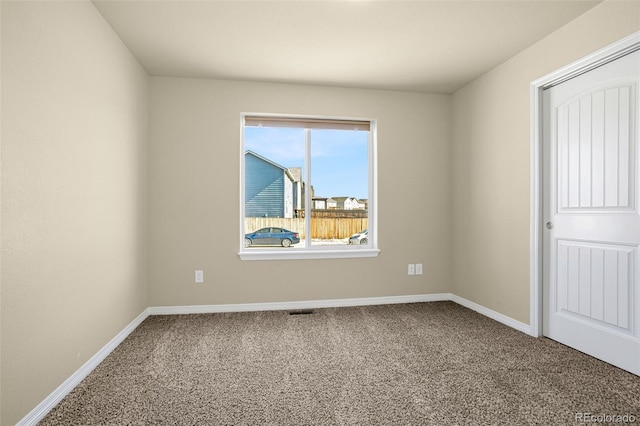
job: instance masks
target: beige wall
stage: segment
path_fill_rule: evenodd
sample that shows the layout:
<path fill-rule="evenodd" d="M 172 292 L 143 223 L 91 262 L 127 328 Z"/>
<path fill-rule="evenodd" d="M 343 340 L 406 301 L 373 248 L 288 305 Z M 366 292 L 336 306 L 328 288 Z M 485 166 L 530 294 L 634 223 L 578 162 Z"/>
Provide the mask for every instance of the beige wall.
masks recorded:
<path fill-rule="evenodd" d="M 453 94 L 453 192 L 454 196 L 453 293 L 525 323 L 529 323 L 529 266 L 530 164 L 530 82 L 566 65 L 640 29 L 640 2 L 609 1 L 597 6 L 540 42 Z"/>
<path fill-rule="evenodd" d="M 146 199 L 147 76 L 90 2 L 2 2 L 2 6 L 2 145 L 1 182 L 2 186 L 1 285 L 1 425 L 14 424 L 36 406 L 147 307 L 146 268 Z"/>
<path fill-rule="evenodd" d="M 150 110 L 150 211 L 150 306 L 273 302 L 400 295 L 447 292 L 450 288 L 450 187 L 448 178 L 450 114 L 450 96 L 383 91 L 188 79 L 152 78 Z M 285 113 L 376 118 L 378 122 L 379 224 L 380 257 L 361 259 L 274 261 L 240 261 L 239 256 L 239 222 L 240 112 Z M 407 263 L 425 263 L 425 276 L 406 276 Z M 205 269 L 205 284 L 194 284 L 194 269 Z"/>

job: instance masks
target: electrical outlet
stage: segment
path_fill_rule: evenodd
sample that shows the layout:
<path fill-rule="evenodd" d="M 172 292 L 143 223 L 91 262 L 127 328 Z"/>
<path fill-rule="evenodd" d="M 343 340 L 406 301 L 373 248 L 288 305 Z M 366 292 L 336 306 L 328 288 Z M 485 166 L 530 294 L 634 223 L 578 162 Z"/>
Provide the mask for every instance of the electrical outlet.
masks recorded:
<path fill-rule="evenodd" d="M 415 275 L 415 264 L 409 264 L 408 267 L 408 275 Z"/>
<path fill-rule="evenodd" d="M 203 283 L 204 281 L 204 274 L 203 270 L 195 270 L 195 283 Z"/>
<path fill-rule="evenodd" d="M 415 271 L 416 275 L 422 275 L 423 273 L 423 265 L 422 263 L 418 263 L 417 265 L 416 263 L 416 267 Z"/>

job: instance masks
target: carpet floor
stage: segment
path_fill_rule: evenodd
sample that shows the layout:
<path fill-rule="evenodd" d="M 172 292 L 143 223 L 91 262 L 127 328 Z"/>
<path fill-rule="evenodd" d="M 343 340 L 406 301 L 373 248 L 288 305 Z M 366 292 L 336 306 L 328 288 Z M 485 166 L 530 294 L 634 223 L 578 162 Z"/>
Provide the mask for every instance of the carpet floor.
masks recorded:
<path fill-rule="evenodd" d="M 394 305 L 316 309 L 312 314 L 292 315 L 285 311 L 158 316 L 149 317 L 43 419 L 39 425 L 450 425 L 549 425 L 574 424 L 626 418 L 640 423 L 640 378 L 546 338 L 533 338 L 450 301 Z"/>

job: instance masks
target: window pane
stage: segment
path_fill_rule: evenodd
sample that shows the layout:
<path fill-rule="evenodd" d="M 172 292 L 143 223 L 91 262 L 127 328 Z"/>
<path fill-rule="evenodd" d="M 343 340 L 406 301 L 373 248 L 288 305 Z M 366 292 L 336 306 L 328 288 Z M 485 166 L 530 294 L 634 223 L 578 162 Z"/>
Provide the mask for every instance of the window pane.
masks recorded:
<path fill-rule="evenodd" d="M 272 247 L 284 250 L 290 243 L 292 247 L 304 246 L 304 220 L 304 197 L 305 129 L 293 128 L 253 127 L 248 126 L 244 128 L 244 175 L 245 215 L 244 222 L 245 248 L 258 247 Z M 260 234 L 270 231 L 263 228 L 284 228 L 285 231 L 272 230 L 268 238 L 262 238 Z"/>
<path fill-rule="evenodd" d="M 368 222 L 369 156 L 368 150 L 369 142 L 369 131 L 312 129 L 310 137 L 311 172 L 312 198 L 311 225 L 311 245 L 344 245 L 353 244 L 364 245 L 368 244 L 367 236 L 358 235 L 367 229 Z"/>

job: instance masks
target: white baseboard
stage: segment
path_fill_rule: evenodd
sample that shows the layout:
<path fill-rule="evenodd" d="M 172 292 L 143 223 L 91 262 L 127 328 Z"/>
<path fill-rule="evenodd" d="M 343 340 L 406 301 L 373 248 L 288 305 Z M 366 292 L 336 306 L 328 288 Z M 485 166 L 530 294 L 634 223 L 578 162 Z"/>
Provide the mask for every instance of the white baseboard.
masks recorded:
<path fill-rule="evenodd" d="M 166 306 L 150 307 L 146 309 L 117 335 L 44 400 L 21 420 L 17 424 L 17 426 L 27 426 L 35 425 L 94 369 L 134 330 L 150 315 L 164 315 L 233 312 L 265 311 L 359 306 L 444 301 L 452 301 L 524 333 L 531 335 L 531 327 L 528 325 L 451 293 L 361 298 L 319 300 L 263 303 L 179 306 Z"/>
<path fill-rule="evenodd" d="M 452 301 L 515 329 L 531 335 L 531 326 L 521 322 L 461 297 L 451 293 L 439 293 L 436 294 L 359 298 L 319 300 L 263 303 L 207 305 L 175 306 L 158 306 L 149 308 L 150 315 L 164 315 L 233 312 L 267 311 L 341 307 L 375 305 L 411 303 L 442 301 Z"/>
<path fill-rule="evenodd" d="M 149 309 L 147 308 L 92 357 L 86 362 L 71 376 L 56 389 L 44 400 L 15 425 L 17 426 L 35 425 L 70 392 L 92 371 L 132 332 L 149 316 Z"/>
<path fill-rule="evenodd" d="M 532 333 L 531 326 L 478 304 L 461 297 L 454 294 L 451 294 L 450 300 L 463 306 L 510 327 L 520 331 L 526 334 L 533 335 Z"/>
<path fill-rule="evenodd" d="M 237 304 L 203 305 L 179 306 L 161 306 L 149 308 L 150 315 L 162 315 L 185 314 L 208 313 L 231 312 L 269 311 L 280 310 L 307 309 L 320 308 L 341 307 L 375 305 L 394 304 L 426 302 L 451 300 L 449 292 L 439 294 L 417 295 L 340 299 L 318 300 L 302 301 L 280 302 Z"/>

